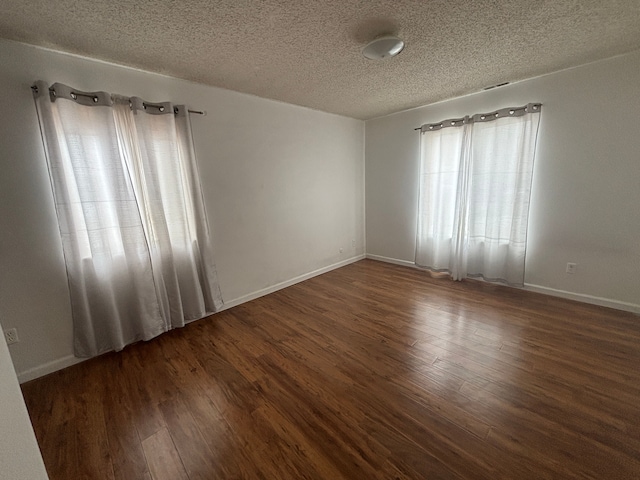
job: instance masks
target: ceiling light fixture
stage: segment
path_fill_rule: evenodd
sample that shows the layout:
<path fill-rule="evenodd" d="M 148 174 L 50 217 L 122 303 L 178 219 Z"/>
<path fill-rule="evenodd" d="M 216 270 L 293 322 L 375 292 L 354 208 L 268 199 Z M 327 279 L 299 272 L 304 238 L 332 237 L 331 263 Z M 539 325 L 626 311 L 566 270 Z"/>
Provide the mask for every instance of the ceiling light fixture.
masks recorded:
<path fill-rule="evenodd" d="M 405 45 L 404 41 L 393 35 L 383 35 L 373 40 L 364 47 L 362 51 L 363 56 L 372 60 L 378 60 L 398 55 L 403 49 Z"/>

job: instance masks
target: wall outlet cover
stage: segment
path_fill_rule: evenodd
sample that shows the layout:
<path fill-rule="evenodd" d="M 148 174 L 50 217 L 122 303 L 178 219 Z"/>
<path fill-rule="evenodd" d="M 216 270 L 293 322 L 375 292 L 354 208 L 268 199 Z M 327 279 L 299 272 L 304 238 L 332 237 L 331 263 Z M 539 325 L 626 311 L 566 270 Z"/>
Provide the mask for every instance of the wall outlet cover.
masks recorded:
<path fill-rule="evenodd" d="M 5 331 L 4 332 L 5 337 L 7 345 L 9 345 L 14 344 L 19 342 L 18 334 L 17 333 L 17 329 L 13 328 Z"/>

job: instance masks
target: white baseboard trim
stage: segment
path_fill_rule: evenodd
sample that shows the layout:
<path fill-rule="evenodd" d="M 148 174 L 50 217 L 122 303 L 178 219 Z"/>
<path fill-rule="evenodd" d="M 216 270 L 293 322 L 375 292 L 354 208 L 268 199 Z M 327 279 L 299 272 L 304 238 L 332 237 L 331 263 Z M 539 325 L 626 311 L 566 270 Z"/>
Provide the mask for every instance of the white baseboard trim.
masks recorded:
<path fill-rule="evenodd" d="M 227 302 L 224 305 L 219 311 L 223 311 L 249 301 L 269 294 L 295 284 L 330 271 L 364 259 L 366 255 L 359 255 L 348 259 L 313 271 L 293 278 Z M 17 374 L 19 382 L 22 383 L 35 379 L 81 362 L 88 359 L 84 358 L 78 358 L 72 355 L 70 355 L 26 370 Z"/>
<path fill-rule="evenodd" d="M 377 255 L 368 254 L 357 256 L 313 271 L 288 280 L 226 302 L 220 311 L 232 308 L 241 304 L 261 297 L 314 277 L 356 262 L 366 258 L 397 265 L 419 269 L 413 262 Z M 640 305 L 583 294 L 554 289 L 537 285 L 526 284 L 524 289 L 529 291 L 568 299 L 640 314 Z M 70 355 L 26 370 L 17 374 L 19 382 L 23 383 L 87 360 Z"/>
<path fill-rule="evenodd" d="M 88 359 L 84 358 L 78 358 L 72 355 L 70 355 L 59 359 L 51 361 L 41 365 L 29 369 L 19 373 L 17 375 L 18 380 L 21 384 L 26 382 L 46 375 L 81 362 Z"/>
<path fill-rule="evenodd" d="M 640 314 L 640 305 L 620 301 L 606 298 L 560 290 L 533 284 L 525 284 L 524 290 L 577 301 L 590 304 L 606 307 L 638 314 Z M 378 255 L 367 254 L 365 258 L 403 266 L 421 269 L 412 262 Z M 481 281 L 481 279 L 474 279 Z"/>
<path fill-rule="evenodd" d="M 415 263 L 411 261 L 402 260 L 389 257 L 382 256 L 371 254 L 366 254 L 366 258 L 378 261 L 399 265 L 409 267 L 416 268 L 420 268 L 415 265 Z"/>
<path fill-rule="evenodd" d="M 313 271 L 293 278 L 227 302 L 224 305 L 219 311 L 223 311 L 254 299 L 264 296 L 295 284 L 349 264 L 354 263 L 365 258 L 363 254 L 348 259 Z M 19 382 L 22 383 L 35 379 L 81 362 L 88 359 L 84 358 L 78 358 L 72 355 L 70 355 L 26 370 L 17 374 Z"/>
<path fill-rule="evenodd" d="M 560 290 L 533 284 L 525 284 L 524 290 L 577 301 L 590 304 L 601 306 L 634 313 L 640 314 L 640 305 L 620 301 L 606 298 Z"/>
<path fill-rule="evenodd" d="M 226 301 L 223 307 L 218 311 L 223 311 L 234 307 L 244 303 L 261 297 L 301 282 L 314 277 L 361 260 L 365 258 L 365 255 L 359 255 L 343 261 L 324 267 L 302 275 L 295 277 L 291 279 L 265 288 L 229 301 Z"/>

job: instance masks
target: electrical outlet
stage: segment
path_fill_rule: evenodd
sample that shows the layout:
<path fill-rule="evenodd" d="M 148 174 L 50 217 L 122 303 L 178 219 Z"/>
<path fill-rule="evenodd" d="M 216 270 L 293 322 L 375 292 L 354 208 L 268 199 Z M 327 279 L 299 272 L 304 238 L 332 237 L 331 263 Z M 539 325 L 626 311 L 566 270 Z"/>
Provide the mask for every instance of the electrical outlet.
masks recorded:
<path fill-rule="evenodd" d="M 566 273 L 569 274 L 575 274 L 576 272 L 577 264 L 575 263 L 567 263 L 566 268 Z"/>
<path fill-rule="evenodd" d="M 14 344 L 19 342 L 18 334 L 17 333 L 17 329 L 13 328 L 5 331 L 4 332 L 5 337 L 7 345 L 9 345 Z"/>
<path fill-rule="evenodd" d="M 354 239 L 352 239 L 351 244 L 352 248 L 355 248 L 356 246 L 356 240 Z"/>

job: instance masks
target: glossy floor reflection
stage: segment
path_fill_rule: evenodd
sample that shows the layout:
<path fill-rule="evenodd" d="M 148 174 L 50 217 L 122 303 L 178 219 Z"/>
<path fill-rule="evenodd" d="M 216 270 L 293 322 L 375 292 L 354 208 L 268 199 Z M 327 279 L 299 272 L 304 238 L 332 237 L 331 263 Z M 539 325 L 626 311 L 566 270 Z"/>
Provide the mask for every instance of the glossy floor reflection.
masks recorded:
<path fill-rule="evenodd" d="M 51 479 L 219 479 L 230 478 L 405 479 L 444 478 L 529 479 L 640 478 L 640 318 L 635 315 L 473 281 L 457 282 L 431 278 L 422 271 L 367 260 L 336 270 L 205 319 L 159 337 L 83 363 L 23 385 L 23 391 Z"/>

